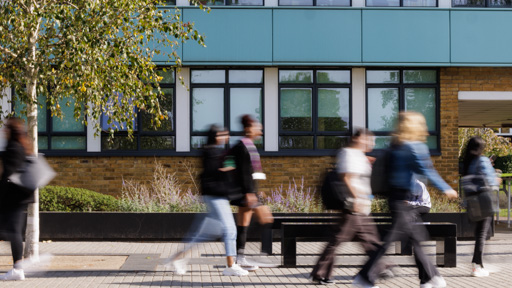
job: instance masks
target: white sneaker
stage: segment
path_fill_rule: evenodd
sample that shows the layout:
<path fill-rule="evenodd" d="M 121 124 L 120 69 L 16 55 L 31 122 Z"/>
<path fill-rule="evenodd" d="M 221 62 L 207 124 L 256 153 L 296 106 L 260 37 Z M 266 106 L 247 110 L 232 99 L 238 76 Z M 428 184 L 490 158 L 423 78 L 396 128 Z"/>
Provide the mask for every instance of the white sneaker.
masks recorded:
<path fill-rule="evenodd" d="M 178 275 L 182 275 L 186 273 L 187 271 L 187 269 L 188 259 L 184 258 L 182 259 L 180 259 L 172 261 L 172 265 L 174 266 L 174 273 Z"/>
<path fill-rule="evenodd" d="M 420 288 L 443 288 L 447 286 L 447 284 L 443 277 L 441 276 L 434 276 L 431 280 L 426 283 L 422 284 L 420 284 Z"/>
<path fill-rule="evenodd" d="M 352 286 L 358 288 L 378 288 L 380 287 L 376 286 L 373 285 L 369 282 L 364 279 L 358 274 L 354 279 Z"/>
<path fill-rule="evenodd" d="M 236 264 L 237 264 L 243 269 L 249 271 L 253 271 L 258 269 L 259 267 L 255 265 L 254 265 L 248 261 L 245 257 L 246 256 L 240 256 L 242 257 L 237 257 Z"/>
<path fill-rule="evenodd" d="M 234 264 L 230 267 L 226 267 L 223 272 L 223 275 L 226 276 L 246 276 L 250 273 L 248 271 L 243 269 L 237 264 Z"/>
<path fill-rule="evenodd" d="M 483 268 L 480 264 L 472 263 L 472 269 L 471 276 L 476 277 L 485 277 L 489 276 L 489 272 Z"/>
<path fill-rule="evenodd" d="M 25 279 L 24 271 L 21 269 L 15 269 L 13 268 L 6 273 L 0 276 L 0 280 L 5 281 L 26 280 Z"/>

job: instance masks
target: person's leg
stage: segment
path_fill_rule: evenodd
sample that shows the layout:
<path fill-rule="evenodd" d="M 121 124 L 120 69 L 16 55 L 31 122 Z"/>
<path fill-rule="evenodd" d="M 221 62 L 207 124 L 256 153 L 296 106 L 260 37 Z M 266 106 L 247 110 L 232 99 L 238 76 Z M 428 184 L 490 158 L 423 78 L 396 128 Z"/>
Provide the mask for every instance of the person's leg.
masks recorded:
<path fill-rule="evenodd" d="M 359 216 L 359 220 L 354 228 L 356 232 L 356 238 L 360 240 L 360 243 L 363 248 L 368 256 L 372 255 L 376 251 L 382 246 L 381 239 L 374 221 L 370 218 L 366 216 Z M 381 260 L 376 262 L 373 268 L 376 274 L 379 274 L 387 268 L 388 264 L 384 261 Z"/>
<path fill-rule="evenodd" d="M 338 246 L 343 242 L 350 241 L 354 236 L 355 232 L 354 228 L 358 220 L 356 215 L 347 214 L 343 214 L 340 223 L 332 237 L 326 246 L 318 261 L 310 275 L 315 279 L 320 279 L 324 278 L 329 279 L 331 278 L 334 264 L 335 256 L 335 251 Z"/>
<path fill-rule="evenodd" d="M 252 208 L 246 207 L 240 207 L 237 216 L 237 237 L 236 242 L 237 254 L 241 256 L 245 255 L 245 250 L 246 242 L 247 238 L 248 228 L 250 224 L 253 212 Z"/>
<path fill-rule="evenodd" d="M 482 266 L 483 268 L 483 252 L 488 231 L 490 227 L 492 220 L 491 216 L 486 218 L 476 223 L 475 234 L 476 242 L 475 240 L 474 254 L 472 259 L 472 263 L 478 264 Z"/>
<path fill-rule="evenodd" d="M 236 255 L 236 226 L 231 210 L 229 202 L 226 198 L 221 197 L 217 197 L 205 196 L 205 201 L 209 206 L 211 213 L 211 217 L 219 220 L 222 226 L 222 235 L 225 246 L 227 261 L 227 266 L 231 267 L 234 262 L 234 258 Z"/>

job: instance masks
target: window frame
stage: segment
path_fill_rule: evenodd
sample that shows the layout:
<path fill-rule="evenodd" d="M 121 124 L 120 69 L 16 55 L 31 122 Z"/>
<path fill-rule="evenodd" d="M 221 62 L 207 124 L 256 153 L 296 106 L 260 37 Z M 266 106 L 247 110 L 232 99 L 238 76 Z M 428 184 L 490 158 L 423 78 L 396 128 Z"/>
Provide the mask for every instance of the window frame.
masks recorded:
<path fill-rule="evenodd" d="M 440 155 L 441 151 L 440 142 L 441 135 L 440 122 L 440 103 L 440 68 L 429 68 L 421 67 L 423 68 L 407 67 L 390 67 L 386 68 L 378 68 L 366 69 L 365 74 L 365 97 L 366 107 L 365 116 L 366 128 L 369 129 L 369 117 L 368 113 L 369 101 L 369 89 L 374 88 L 398 88 L 398 99 L 399 101 L 398 112 L 407 111 L 405 108 L 405 88 L 435 88 L 436 97 L 435 102 L 436 106 L 435 111 L 436 131 L 428 131 L 430 136 L 437 136 L 436 142 L 437 148 L 429 150 L 432 155 Z M 403 78 L 403 72 L 406 70 L 432 70 L 436 71 L 436 83 L 404 83 Z M 391 70 L 398 70 L 400 76 L 399 83 L 367 83 L 368 76 L 368 71 L 389 71 Z M 390 136 L 393 131 L 371 131 L 376 136 Z M 377 148 L 374 150 L 383 150 Z"/>
<path fill-rule="evenodd" d="M 398 6 L 373 6 L 375 5 L 369 6 L 368 4 L 368 0 L 365 0 L 365 7 L 386 7 L 390 8 L 397 7 L 417 8 L 435 8 L 439 7 L 439 0 L 436 0 L 436 2 L 435 6 L 404 6 L 404 0 L 399 0 L 400 5 Z M 451 0 L 453 1 L 455 0 Z M 489 0 L 485 0 L 487 1 Z"/>
<path fill-rule="evenodd" d="M 353 112 L 352 107 L 353 103 L 352 94 L 353 76 L 352 69 L 348 68 L 334 68 L 330 67 L 326 68 L 320 67 L 308 68 L 304 67 L 278 69 L 278 140 L 279 154 L 292 156 L 296 155 L 305 156 L 314 156 L 333 155 L 340 147 L 333 149 L 318 149 L 318 136 L 335 136 L 350 137 L 353 132 Z M 349 89 L 349 124 L 346 132 L 336 131 L 318 131 L 318 88 L 345 88 Z M 281 88 L 312 88 L 312 131 L 282 131 L 281 114 Z M 281 136 L 313 136 L 313 149 L 281 149 L 279 143 Z M 292 70 L 313 70 L 313 82 L 308 84 L 304 83 L 280 83 L 279 79 L 281 71 L 289 71 Z M 346 84 L 332 83 L 317 83 L 317 70 L 327 71 L 348 71 L 350 74 L 350 83 Z"/>
<path fill-rule="evenodd" d="M 278 6 L 287 7 L 352 7 L 353 1 L 351 0 L 349 0 L 349 4 L 347 5 L 317 5 L 317 1 L 319 0 L 312 0 L 314 4 L 310 5 L 291 5 L 281 4 L 281 1 L 283 0 L 278 0 Z M 435 0 L 437 1 L 439 0 Z"/>
<path fill-rule="evenodd" d="M 265 72 L 263 67 L 260 68 L 256 67 L 207 67 L 195 68 L 191 67 L 190 70 L 190 120 L 190 151 L 193 152 L 201 150 L 193 147 L 192 144 L 192 137 L 207 136 L 207 132 L 193 132 L 193 88 L 223 88 L 224 90 L 223 96 L 224 104 L 224 114 L 223 116 L 224 126 L 229 132 L 230 137 L 244 136 L 244 132 L 231 131 L 230 115 L 231 117 L 230 107 L 231 101 L 230 88 L 261 88 L 262 93 L 261 96 L 261 107 L 262 111 L 261 116 L 261 123 L 263 126 L 262 132 L 263 132 L 262 140 L 265 136 L 265 84 Z M 261 83 L 229 83 L 229 70 L 241 70 L 246 71 L 248 70 L 261 71 L 263 76 Z M 224 70 L 225 76 L 225 83 L 192 83 L 192 71 L 208 71 L 210 70 Z M 264 139 L 262 142 L 262 148 L 257 148 L 261 152 L 265 151 Z M 230 147 L 228 142 L 227 147 Z"/>

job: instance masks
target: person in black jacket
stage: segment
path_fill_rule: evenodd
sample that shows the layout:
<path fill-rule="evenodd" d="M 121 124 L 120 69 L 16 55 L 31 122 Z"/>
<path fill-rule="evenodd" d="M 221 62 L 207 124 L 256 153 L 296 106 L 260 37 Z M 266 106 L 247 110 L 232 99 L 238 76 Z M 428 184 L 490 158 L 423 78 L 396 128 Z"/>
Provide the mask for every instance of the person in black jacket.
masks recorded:
<path fill-rule="evenodd" d="M 5 274 L 0 276 L 0 280 L 24 280 L 25 278 L 21 263 L 23 255 L 23 227 L 25 219 L 24 213 L 28 204 L 34 202 L 34 191 L 29 191 L 10 182 L 8 178 L 22 167 L 28 153 L 32 153 L 32 147 L 28 138 L 24 123 L 20 119 L 14 118 L 9 118 L 5 126 L 5 133 L 7 140 L 6 150 L 2 153 L 2 160 L 3 170 L 0 182 L 1 187 L 0 196 L 0 234 L 3 239 L 10 241 L 14 267 Z"/>
<path fill-rule="evenodd" d="M 203 171 L 200 177 L 203 198 L 208 207 L 209 213 L 202 222 L 200 227 L 195 234 L 184 250 L 176 254 L 169 259 L 169 262 L 173 264 L 176 274 L 182 274 L 186 273 L 186 269 L 187 259 L 183 258 L 185 254 L 195 243 L 211 240 L 222 236 L 225 244 L 227 265 L 223 272 L 223 275 L 230 276 L 243 276 L 248 275 L 247 271 L 243 269 L 235 263 L 236 251 L 236 227 L 230 206 L 229 200 L 237 197 L 241 197 L 232 186 L 228 178 L 229 173 L 235 169 L 225 159 L 225 149 L 222 147 L 227 143 L 229 136 L 228 132 L 214 125 L 212 125 L 208 133 L 207 145 L 203 148 Z M 222 231 L 222 235 L 218 235 L 218 231 Z"/>
<path fill-rule="evenodd" d="M 240 187 L 245 197 L 230 202 L 233 205 L 239 206 L 239 211 L 237 215 L 237 263 L 243 268 L 251 271 L 259 267 L 248 261 L 245 257 L 245 247 L 248 229 L 253 213 L 257 216 L 259 222 L 263 227 L 263 233 L 270 233 L 273 221 L 273 217 L 268 206 L 262 205 L 257 196 L 256 180 L 265 180 L 265 174 L 263 173 L 259 154 L 254 144 L 254 140 L 259 139 L 262 135 L 262 125 L 258 122 L 248 115 L 244 115 L 241 120 L 244 128 L 245 137 L 232 148 L 230 154 L 234 156 L 236 165 L 235 178 L 235 184 Z M 262 247 L 262 252 L 268 254 L 269 247 Z"/>

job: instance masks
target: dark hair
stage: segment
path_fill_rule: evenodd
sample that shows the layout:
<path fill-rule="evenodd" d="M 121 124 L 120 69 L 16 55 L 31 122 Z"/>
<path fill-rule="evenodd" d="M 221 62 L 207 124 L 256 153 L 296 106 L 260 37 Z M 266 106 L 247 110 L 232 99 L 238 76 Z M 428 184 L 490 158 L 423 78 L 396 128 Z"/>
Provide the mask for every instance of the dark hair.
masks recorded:
<path fill-rule="evenodd" d="M 241 117 L 241 122 L 244 128 L 244 129 L 249 128 L 253 125 L 256 121 L 253 117 L 247 114 L 246 114 Z"/>
<path fill-rule="evenodd" d="M 216 138 L 219 132 L 223 132 L 226 131 L 225 129 L 220 127 L 216 125 L 211 125 L 209 130 L 207 133 L 207 141 L 206 146 L 216 145 L 217 144 L 217 140 Z"/>
<path fill-rule="evenodd" d="M 14 117 L 8 119 L 6 123 L 5 128 L 8 129 L 9 137 L 8 135 L 9 139 L 8 141 L 14 141 L 20 143 L 24 148 L 26 152 L 26 153 L 31 152 L 31 148 L 26 129 L 24 122 L 21 119 Z"/>
<path fill-rule="evenodd" d="M 350 142 L 350 144 L 353 144 L 356 137 L 357 138 L 358 138 L 362 136 L 374 136 L 374 133 L 369 130 L 365 128 L 358 128 L 352 136 Z"/>
<path fill-rule="evenodd" d="M 473 136 L 468 142 L 463 160 L 463 171 L 462 175 L 467 175 L 469 167 L 473 160 L 481 156 L 485 148 L 485 143 L 484 141 L 481 137 L 477 136 Z"/>

